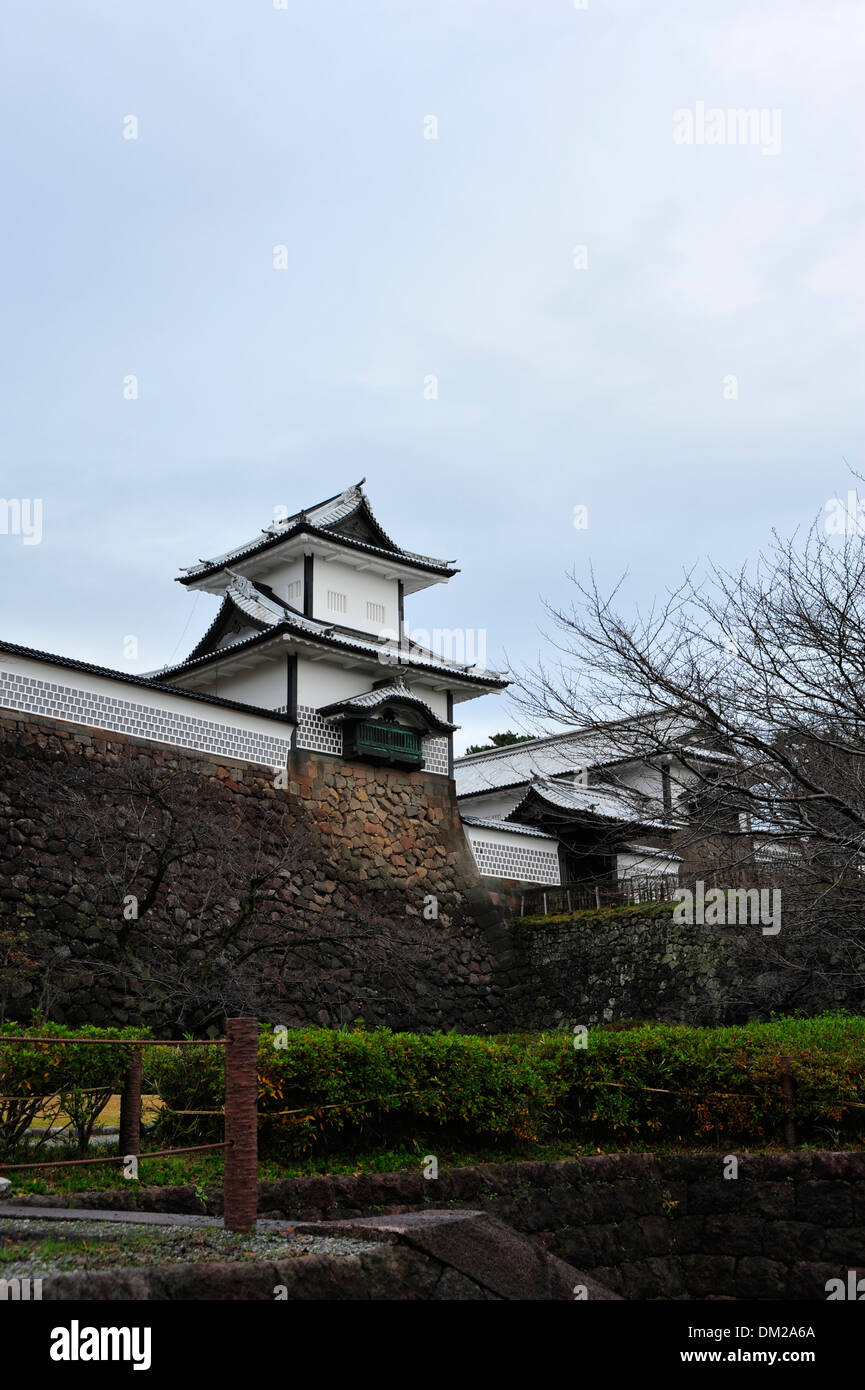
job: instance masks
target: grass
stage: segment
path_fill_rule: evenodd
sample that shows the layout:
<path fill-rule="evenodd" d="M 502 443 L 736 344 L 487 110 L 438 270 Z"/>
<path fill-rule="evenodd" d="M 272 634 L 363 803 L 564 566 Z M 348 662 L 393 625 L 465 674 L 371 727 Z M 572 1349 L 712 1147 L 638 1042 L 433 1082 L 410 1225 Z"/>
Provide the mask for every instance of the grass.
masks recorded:
<path fill-rule="evenodd" d="M 32 1124 L 33 1129 L 46 1129 L 59 1128 L 71 1123 L 69 1116 L 63 1110 L 53 1111 L 49 1105 L 34 1117 Z M 121 1097 L 117 1094 L 112 1096 L 98 1117 L 96 1129 L 115 1128 L 119 1126 Z M 142 1123 L 152 1123 L 164 1107 L 161 1099 L 157 1096 L 142 1096 Z"/>
<path fill-rule="evenodd" d="M 0 1278 L 43 1277 L 57 1273 L 154 1266 L 181 1263 L 244 1262 L 292 1258 L 314 1253 L 348 1254 L 368 1251 L 368 1243 L 346 1236 L 331 1237 L 295 1232 L 289 1222 L 281 1230 L 240 1234 L 218 1228 L 192 1228 L 188 1226 L 152 1226 L 95 1221 L 64 1222 L 62 1231 L 46 1235 L 44 1222 L 36 1218 L 26 1221 L 0 1220 Z"/>
<path fill-rule="evenodd" d="M 441 1170 L 487 1164 L 564 1161 L 604 1154 L 629 1153 L 684 1154 L 719 1153 L 718 1145 L 688 1146 L 634 1139 L 614 1141 L 601 1145 L 582 1145 L 573 1141 L 517 1145 L 511 1148 L 494 1147 L 465 1150 L 436 1148 L 435 1144 L 393 1148 L 383 1147 L 360 1154 L 338 1154 L 309 1156 L 287 1161 L 261 1160 L 258 1165 L 258 1181 L 279 1181 L 292 1178 L 383 1173 L 421 1172 L 425 1156 L 435 1152 Z M 66 1195 L 87 1191 L 126 1190 L 157 1186 L 194 1187 L 200 1191 L 202 1212 L 207 1188 L 222 1188 L 225 1164 L 221 1154 L 192 1154 L 185 1158 L 148 1158 L 144 1153 L 139 1158 L 139 1181 L 124 1180 L 118 1168 L 109 1165 L 56 1170 L 32 1175 L 21 1172 L 9 1175 L 13 1180 L 13 1194 Z M 789 1152 L 781 1144 L 749 1145 L 748 1152 L 776 1153 Z M 809 1152 L 828 1145 L 800 1145 L 796 1152 Z M 860 1147 L 833 1143 L 833 1150 Z"/>

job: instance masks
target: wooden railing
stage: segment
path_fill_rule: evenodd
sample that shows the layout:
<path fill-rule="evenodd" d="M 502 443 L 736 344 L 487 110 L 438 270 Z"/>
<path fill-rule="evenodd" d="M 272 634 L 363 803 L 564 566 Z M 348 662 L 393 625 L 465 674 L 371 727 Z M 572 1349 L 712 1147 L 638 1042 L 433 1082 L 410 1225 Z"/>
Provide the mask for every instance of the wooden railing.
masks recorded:
<path fill-rule="evenodd" d="M 674 891 L 679 887 L 678 875 L 642 875 L 633 877 L 593 879 L 527 890 L 521 896 L 520 915 L 551 915 L 580 910 L 654 902 L 674 901 Z"/>

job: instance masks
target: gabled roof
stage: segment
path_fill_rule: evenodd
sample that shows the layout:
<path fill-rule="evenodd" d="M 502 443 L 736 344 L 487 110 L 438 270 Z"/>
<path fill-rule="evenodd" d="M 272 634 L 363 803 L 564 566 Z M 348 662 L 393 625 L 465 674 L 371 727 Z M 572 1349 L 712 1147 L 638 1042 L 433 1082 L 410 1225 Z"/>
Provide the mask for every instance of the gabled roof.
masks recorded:
<path fill-rule="evenodd" d="M 487 817 L 478 817 L 462 815 L 461 820 L 463 824 L 473 827 L 512 832 L 533 837 L 557 842 L 558 837 L 535 826 L 512 823 L 497 818 Z"/>
<path fill-rule="evenodd" d="M 500 673 L 463 665 L 438 656 L 418 644 L 407 642 L 399 648 L 387 638 L 378 640 L 371 635 L 357 634 L 333 624 L 305 617 L 290 605 L 276 598 L 267 587 L 240 576 L 233 576 L 214 621 L 188 658 L 180 663 L 148 673 L 155 678 L 175 677 L 202 670 L 210 663 L 228 661 L 280 636 L 293 637 L 326 648 L 353 653 L 362 658 L 373 658 L 378 664 L 400 666 L 407 670 L 431 672 L 452 677 L 457 684 L 465 683 L 490 689 L 503 689 L 510 683 Z M 245 625 L 259 629 L 253 635 L 221 647 L 216 645 L 233 616 L 242 615 Z"/>
<path fill-rule="evenodd" d="M 227 652 L 233 644 L 219 648 L 218 643 L 234 621 L 262 632 L 270 630 L 289 616 L 305 624 L 309 622 L 299 611 L 277 597 L 267 586 L 256 583 L 227 569 L 231 578 L 213 622 L 188 656 L 184 664 L 215 651 Z"/>
<path fill-rule="evenodd" d="M 257 537 L 222 555 L 184 568 L 177 581 L 185 585 L 193 584 L 203 577 L 226 569 L 231 565 L 273 547 L 303 533 L 328 539 L 368 553 L 379 554 L 395 562 L 449 577 L 458 572 L 452 563 L 404 550 L 389 537 L 375 517 L 363 488 L 363 480 L 337 495 L 266 527 Z"/>
<path fill-rule="evenodd" d="M 570 773 L 583 766 L 594 765 L 598 753 L 585 735 L 560 735 L 524 743 L 506 746 L 484 754 L 469 755 L 455 761 L 455 776 L 458 797 L 477 795 L 487 792 L 530 783 L 535 779 Z"/>
<path fill-rule="evenodd" d="M 567 775 L 583 767 L 597 769 L 648 762 L 662 755 L 662 749 L 641 737 L 641 719 L 616 721 L 574 733 L 564 732 L 463 756 L 455 760 L 455 777 L 458 797 L 468 797 L 527 784 L 535 779 Z M 669 754 L 708 763 L 733 764 L 736 760 L 729 755 L 707 748 L 682 744 L 671 739 L 667 746 Z M 622 750 L 623 731 L 630 726 L 634 729 L 633 748 L 628 753 Z"/>
<path fill-rule="evenodd" d="M 422 717 L 430 729 L 442 734 L 452 733 L 458 726 L 441 719 L 426 702 L 412 692 L 401 679 L 396 679 L 393 683 L 320 707 L 318 712 L 321 716 L 339 721 L 344 718 L 377 712 L 389 706 L 403 707 L 411 710 Z"/>
<path fill-rule="evenodd" d="M 659 859 L 670 862 L 684 862 L 683 857 L 675 853 L 671 850 L 631 843 L 622 843 L 617 846 L 617 853 L 633 853 L 645 857 Z"/>
<path fill-rule="evenodd" d="M 671 825 L 658 817 L 635 794 L 627 795 L 618 790 L 604 787 L 584 787 L 563 781 L 547 778 L 533 781 L 520 802 L 510 813 L 508 819 L 519 819 L 533 803 L 554 813 L 568 813 L 576 819 L 595 819 L 667 830 Z"/>

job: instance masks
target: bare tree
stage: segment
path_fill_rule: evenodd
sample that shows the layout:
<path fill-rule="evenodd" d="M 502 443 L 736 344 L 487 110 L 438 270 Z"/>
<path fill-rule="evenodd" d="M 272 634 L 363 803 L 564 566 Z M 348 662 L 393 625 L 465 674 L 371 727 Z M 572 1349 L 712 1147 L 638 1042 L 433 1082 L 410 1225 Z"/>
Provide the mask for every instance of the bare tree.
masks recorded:
<path fill-rule="evenodd" d="M 72 1006 L 80 1013 L 83 997 L 112 998 L 108 1008 L 139 1019 L 142 1011 L 179 1029 L 217 1026 L 226 1013 L 248 1012 L 278 1020 L 349 1022 L 362 1012 L 408 1013 L 417 979 L 423 979 L 436 942 L 430 923 L 410 917 L 397 894 L 346 883 L 333 858 L 337 854 L 295 798 L 258 775 L 241 787 L 199 766 L 128 753 L 111 762 L 94 758 L 72 765 L 64 759 L 11 758 L 5 765 L 6 784 L 15 787 L 16 807 L 25 809 L 29 841 L 49 848 L 43 862 L 34 866 L 25 847 L 18 862 L 6 861 L 38 898 L 47 884 L 71 928 L 60 947 L 51 907 L 27 919 L 25 943 L 40 951 L 41 1011 L 46 1017 Z"/>
<path fill-rule="evenodd" d="M 606 595 L 592 574 L 587 584 L 570 575 L 578 595 L 568 607 L 546 606 L 554 625 L 553 657 L 524 672 L 515 697 L 524 717 L 565 727 L 588 749 L 603 750 L 601 779 L 628 792 L 617 771 L 635 761 L 665 771 L 673 786 L 672 806 L 655 806 L 688 859 L 721 887 L 743 882 L 784 884 L 787 928 L 777 939 L 750 935 L 754 974 L 743 990 L 742 1007 L 792 1008 L 807 1000 L 860 1000 L 865 979 L 865 589 L 865 545 L 859 535 L 829 536 L 816 521 L 804 537 L 774 538 L 756 563 L 734 572 L 713 564 L 699 577 L 693 569 L 660 601 L 628 613 L 621 608 L 622 580 Z M 640 814 L 640 797 L 631 789 L 634 815 Z"/>
<path fill-rule="evenodd" d="M 625 614 L 614 607 L 623 580 L 605 597 L 593 577 L 584 585 L 571 575 L 580 597 L 568 608 L 547 607 L 557 629 L 556 658 L 524 673 L 516 699 L 529 716 L 564 724 L 580 734 L 599 736 L 622 755 L 654 762 L 674 752 L 680 787 L 707 832 L 731 833 L 744 813 L 767 839 L 791 846 L 834 877 L 858 868 L 865 842 L 865 547 L 858 536 L 828 537 L 815 522 L 802 544 L 777 537 L 755 566 L 732 573 L 716 565 L 700 580 L 690 571 L 678 587 L 644 613 Z"/>

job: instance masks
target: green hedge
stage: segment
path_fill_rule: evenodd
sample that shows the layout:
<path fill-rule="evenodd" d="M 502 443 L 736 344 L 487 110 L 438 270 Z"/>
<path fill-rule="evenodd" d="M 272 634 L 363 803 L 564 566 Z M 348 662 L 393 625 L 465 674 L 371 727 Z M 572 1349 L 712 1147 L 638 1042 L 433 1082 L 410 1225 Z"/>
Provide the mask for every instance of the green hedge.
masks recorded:
<path fill-rule="evenodd" d="M 828 1015 L 717 1029 L 645 1024 L 626 1029 L 591 1028 L 585 1049 L 577 1048 L 569 1031 L 491 1039 L 449 1034 L 417 1035 L 378 1029 L 366 1032 L 306 1029 L 289 1032 L 279 1049 L 270 1030 L 261 1031 L 258 1063 L 262 1153 L 299 1155 L 313 1151 L 359 1151 L 382 1144 L 447 1142 L 462 1147 L 573 1138 L 582 1144 L 620 1140 L 704 1146 L 735 1141 L 759 1144 L 783 1141 L 785 1112 L 780 1081 L 780 1056 L 790 1055 L 798 1139 L 828 1147 L 865 1138 L 865 1099 L 861 1079 L 865 1070 L 865 1018 Z M 221 1109 L 224 1093 L 221 1049 L 154 1049 L 150 1064 L 162 1098 L 176 1109 Z M 221 1120 L 167 1115 L 160 1125 L 165 1140 L 205 1141 L 222 1137 Z"/>
<path fill-rule="evenodd" d="M 671 1143 L 772 1142 L 783 1137 L 786 1112 L 781 1085 L 781 1057 L 789 1055 L 793 1089 L 793 1108 L 798 1140 L 828 1146 L 865 1137 L 865 1018 L 828 1014 L 816 1018 L 788 1019 L 723 1028 L 694 1028 L 681 1025 L 642 1024 L 626 1032 L 591 1030 L 587 1050 L 574 1052 L 566 1119 L 575 1133 L 590 1129 L 606 1136 L 637 1134 Z"/>
<path fill-rule="evenodd" d="M 117 1093 L 131 1056 L 130 1047 L 84 1045 L 80 1047 L 33 1042 L 4 1044 L 4 1038 L 20 1036 L 37 1039 L 99 1038 L 111 1042 L 148 1035 L 142 1028 L 106 1029 L 89 1026 L 72 1029 L 56 1023 L 43 1022 L 28 1027 L 12 1022 L 0 1024 L 0 1153 L 14 1152 L 37 1115 L 52 1119 L 51 1132 L 56 1134 L 69 1127 L 75 1132 L 79 1149 L 86 1153 L 95 1122 L 112 1095 Z M 52 1122 L 63 1111 L 72 1123 L 64 1126 Z"/>
<path fill-rule="evenodd" d="M 384 1146 L 445 1144 L 451 1149 L 502 1148 L 541 1142 L 707 1146 L 783 1142 L 785 1113 L 779 1058 L 788 1054 L 794 1086 L 794 1114 L 799 1141 L 828 1147 L 865 1140 L 865 1018 L 831 1014 L 811 1019 L 786 1019 L 718 1029 L 653 1024 L 592 1028 L 582 1049 L 569 1031 L 487 1038 L 450 1034 L 399 1034 L 386 1030 L 261 1030 L 258 1053 L 258 1101 L 262 1155 L 292 1157 L 316 1153 L 359 1153 Z M 72 1115 L 80 1146 L 86 1147 L 94 1122 L 109 1096 L 118 1090 L 130 1053 L 123 1039 L 142 1035 L 141 1030 L 71 1029 L 48 1023 L 28 1030 L 11 1023 L 0 1027 L 0 1149 L 8 1154 L 19 1142 L 48 1093 L 55 1107 Z M 167 1106 L 151 1146 L 218 1141 L 224 1133 L 222 1116 L 181 1115 L 180 1111 L 221 1111 L 224 1103 L 224 1055 L 222 1047 L 144 1048 L 144 1090 L 159 1092 Z M 15 1032 L 50 1038 L 102 1037 L 116 1046 L 3 1045 L 3 1037 Z"/>
<path fill-rule="evenodd" d="M 528 1049 L 480 1038 L 448 1034 L 414 1035 L 378 1029 L 369 1032 L 304 1029 L 287 1032 L 280 1048 L 272 1030 L 261 1030 L 258 1053 L 260 1132 L 263 1152 L 305 1153 L 319 1146 L 349 1148 L 442 1135 L 461 1140 L 529 1141 L 538 1138 L 547 1111 L 560 1100 L 567 1086 L 553 1057 L 535 1055 Z M 150 1065 L 160 1096 L 175 1110 L 220 1108 L 224 1098 L 223 1059 L 220 1049 L 184 1047 L 175 1050 L 155 1049 Z M 212 1139 L 222 1132 L 211 1117 L 168 1116 L 160 1124 L 161 1139 Z"/>

